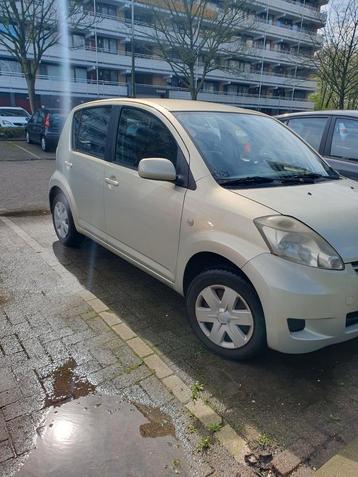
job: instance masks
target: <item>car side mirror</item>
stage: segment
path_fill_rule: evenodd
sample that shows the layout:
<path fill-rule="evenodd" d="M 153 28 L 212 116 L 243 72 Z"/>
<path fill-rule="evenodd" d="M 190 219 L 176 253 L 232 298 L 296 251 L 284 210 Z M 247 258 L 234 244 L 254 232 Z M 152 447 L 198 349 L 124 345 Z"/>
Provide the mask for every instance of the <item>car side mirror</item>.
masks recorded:
<path fill-rule="evenodd" d="M 146 158 L 139 161 L 138 172 L 139 176 L 143 178 L 148 179 L 164 181 L 175 181 L 177 176 L 175 167 L 171 161 L 167 159 L 163 158 Z"/>

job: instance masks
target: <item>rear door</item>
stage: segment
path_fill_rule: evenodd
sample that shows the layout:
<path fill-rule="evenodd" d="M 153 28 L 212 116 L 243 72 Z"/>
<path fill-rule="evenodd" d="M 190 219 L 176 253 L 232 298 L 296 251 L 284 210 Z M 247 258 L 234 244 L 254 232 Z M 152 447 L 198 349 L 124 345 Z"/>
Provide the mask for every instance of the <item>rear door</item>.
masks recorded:
<path fill-rule="evenodd" d="M 188 165 L 189 158 L 181 139 L 165 117 L 153 111 L 137 107 L 123 106 L 120 111 L 120 115 L 111 162 L 105 164 L 105 191 L 104 189 L 107 240 L 129 258 L 170 281 L 174 281 L 180 231 L 181 219 L 186 187 L 177 183 L 144 179 L 138 175 L 138 165 L 140 160 L 147 157 L 159 157 L 171 160 L 178 171 L 184 164 Z"/>
<path fill-rule="evenodd" d="M 66 174 L 77 208 L 78 219 L 80 226 L 98 237 L 103 237 L 105 228 L 103 195 L 105 163 L 108 152 L 108 135 L 111 119 L 112 107 L 107 105 L 84 108 L 74 112 L 72 127 L 72 145 L 68 159 L 65 163 Z"/>
<path fill-rule="evenodd" d="M 325 148 L 324 153 L 331 165 L 343 175 L 353 179 L 358 180 L 358 118 L 342 116 L 337 116 L 333 118 L 328 139 Z"/>

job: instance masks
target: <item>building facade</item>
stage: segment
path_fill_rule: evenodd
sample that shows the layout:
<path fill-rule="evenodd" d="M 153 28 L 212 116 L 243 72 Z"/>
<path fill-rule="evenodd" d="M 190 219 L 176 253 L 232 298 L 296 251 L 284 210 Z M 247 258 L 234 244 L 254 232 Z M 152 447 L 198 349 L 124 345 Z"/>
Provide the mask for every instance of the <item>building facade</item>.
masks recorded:
<path fill-rule="evenodd" d="M 329 0 L 251 0 L 247 22 L 253 26 L 238 36 L 240 46 L 226 69 L 213 71 L 208 75 L 198 99 L 226 103 L 259 110 L 271 114 L 293 111 L 309 110 L 314 108 L 308 97 L 315 89 L 313 54 L 320 44 L 319 29 L 323 27 L 326 17 L 321 7 Z M 70 48 L 71 78 L 68 85 L 74 104 L 98 98 L 130 95 L 132 34 L 131 11 L 131 1 L 119 0 L 93 0 L 93 4 L 89 6 L 89 14 L 99 18 L 87 33 L 70 33 Z M 189 93 L 180 85 L 180 79 L 174 75 L 169 65 L 157 54 L 155 44 L 150 42 L 148 34 L 153 24 L 153 11 L 150 0 L 135 0 L 134 5 L 134 40 L 136 72 L 136 96 L 150 96 L 189 99 Z M 42 104 L 48 107 L 59 107 L 60 98 L 64 90 L 61 72 L 64 49 L 59 45 L 48 50 L 43 59 L 37 80 L 36 89 Z M 28 108 L 26 85 L 20 66 L 5 50 L 0 49 L 0 105 L 21 105 Z M 200 77 L 200 63 L 197 72 Z"/>

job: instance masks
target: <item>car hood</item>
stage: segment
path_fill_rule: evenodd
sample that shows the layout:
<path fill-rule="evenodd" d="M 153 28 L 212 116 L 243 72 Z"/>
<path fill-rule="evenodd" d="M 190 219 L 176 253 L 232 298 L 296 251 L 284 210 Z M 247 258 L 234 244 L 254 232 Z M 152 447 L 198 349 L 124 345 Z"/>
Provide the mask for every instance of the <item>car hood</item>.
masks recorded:
<path fill-rule="evenodd" d="M 329 242 L 341 256 L 346 263 L 358 261 L 358 182 L 344 179 L 337 181 L 333 181 L 304 185 L 280 187 L 269 187 L 231 190 L 234 192 L 268 207 L 281 214 L 294 217 L 307 225 L 317 232 Z"/>

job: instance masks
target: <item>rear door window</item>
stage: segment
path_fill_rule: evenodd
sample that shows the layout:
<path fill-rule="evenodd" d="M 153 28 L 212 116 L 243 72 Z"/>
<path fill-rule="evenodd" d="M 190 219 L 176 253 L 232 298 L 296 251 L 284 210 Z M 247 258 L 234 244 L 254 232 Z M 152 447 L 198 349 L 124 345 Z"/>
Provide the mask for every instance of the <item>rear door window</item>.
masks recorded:
<path fill-rule="evenodd" d="M 108 129 L 111 116 L 111 106 L 101 106 L 99 107 L 93 107 L 79 110 L 74 114 L 72 135 L 73 143 L 72 141 L 73 149 L 83 153 L 103 159 L 104 159 L 106 146 Z"/>
<path fill-rule="evenodd" d="M 328 121 L 328 117 L 300 117 L 288 120 L 288 126 L 292 129 L 306 141 L 315 149 L 319 151 L 322 140 Z"/>
<path fill-rule="evenodd" d="M 336 157 L 358 160 L 358 120 L 354 119 L 340 118 L 336 118 L 335 125 L 332 140 L 330 155 Z"/>

